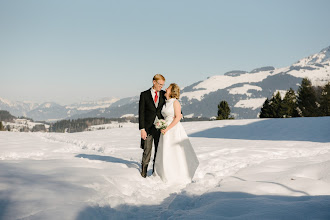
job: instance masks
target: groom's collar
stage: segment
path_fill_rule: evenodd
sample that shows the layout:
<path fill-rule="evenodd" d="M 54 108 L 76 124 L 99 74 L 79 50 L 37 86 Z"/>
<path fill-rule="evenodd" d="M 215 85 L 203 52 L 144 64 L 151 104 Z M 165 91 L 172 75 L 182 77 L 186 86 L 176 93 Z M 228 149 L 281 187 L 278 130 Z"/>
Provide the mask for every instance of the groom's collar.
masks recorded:
<path fill-rule="evenodd" d="M 155 88 L 154 90 L 152 86 L 150 89 L 150 90 L 153 94 L 154 93 L 156 92 Z M 160 92 L 163 90 L 159 91 Z"/>

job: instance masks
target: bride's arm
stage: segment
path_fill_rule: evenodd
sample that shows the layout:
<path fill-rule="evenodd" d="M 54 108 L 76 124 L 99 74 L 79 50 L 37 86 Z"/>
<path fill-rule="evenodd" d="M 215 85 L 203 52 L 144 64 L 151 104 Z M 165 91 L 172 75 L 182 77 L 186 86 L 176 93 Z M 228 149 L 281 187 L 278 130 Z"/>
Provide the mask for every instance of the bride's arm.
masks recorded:
<path fill-rule="evenodd" d="M 182 117 L 181 110 L 181 106 L 178 100 L 175 100 L 173 104 L 174 108 L 174 118 L 170 125 L 165 129 L 160 131 L 163 133 L 164 134 L 173 127 L 180 121 Z"/>

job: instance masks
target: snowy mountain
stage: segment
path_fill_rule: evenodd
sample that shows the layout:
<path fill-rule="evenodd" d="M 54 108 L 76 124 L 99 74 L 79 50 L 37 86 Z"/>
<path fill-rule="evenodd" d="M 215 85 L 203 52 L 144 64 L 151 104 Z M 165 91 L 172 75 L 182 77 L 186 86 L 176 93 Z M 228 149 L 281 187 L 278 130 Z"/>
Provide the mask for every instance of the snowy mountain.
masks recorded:
<path fill-rule="evenodd" d="M 124 98 L 117 101 L 112 104 L 109 108 L 101 109 L 96 109 L 92 111 L 86 112 L 88 113 L 76 114 L 69 118 L 73 119 L 81 118 L 96 117 L 117 118 L 118 118 L 129 115 L 132 116 L 136 116 L 138 111 L 138 106 L 139 96 L 135 96 L 135 97 Z"/>
<path fill-rule="evenodd" d="M 0 97 L 0 110 L 5 110 L 9 111 L 12 115 L 19 116 L 27 116 L 27 113 L 32 110 L 38 106 L 38 104 L 30 102 L 15 102 L 4 99 Z"/>
<path fill-rule="evenodd" d="M 261 107 L 266 98 L 271 97 L 273 93 L 279 91 L 283 94 L 290 88 L 297 90 L 303 78 L 308 77 L 315 86 L 323 85 L 330 80 L 330 46 L 317 53 L 302 59 L 288 67 L 281 68 L 277 68 L 270 66 L 258 68 L 251 71 L 234 70 L 221 75 L 213 76 L 183 88 L 181 98 L 182 110 L 185 117 L 212 117 L 217 115 L 217 105 L 223 100 L 227 101 L 235 118 L 242 119 L 257 118 Z M 138 116 L 138 109 L 139 93 L 137 96 L 120 99 L 106 99 L 94 102 L 87 102 L 65 106 L 52 103 L 37 104 L 21 102 L 11 102 L 0 98 L 0 109 L 10 111 L 13 115 L 30 117 L 36 120 L 44 120 L 49 121 L 69 118 L 73 119 L 91 117 L 97 117 L 118 118 L 127 115 L 134 116 Z"/>
<path fill-rule="evenodd" d="M 183 114 L 187 117 L 209 117 L 216 116 L 217 112 L 217 105 L 223 100 L 227 101 L 231 109 L 232 114 L 239 119 L 246 118 L 257 118 L 258 114 L 263 103 L 267 97 L 271 97 L 273 93 L 279 91 L 283 94 L 290 88 L 297 90 L 303 78 L 307 77 L 312 81 L 313 85 L 323 85 L 330 80 L 330 47 L 327 47 L 318 53 L 302 59 L 288 67 L 280 68 L 276 68 L 269 66 L 255 69 L 249 72 L 238 70 L 228 72 L 222 75 L 218 75 L 210 77 L 204 81 L 200 81 L 186 87 L 182 90 L 181 101 Z M 138 96 L 134 97 L 128 98 L 119 101 L 110 107 L 102 111 L 96 110 L 83 115 L 85 117 L 89 116 L 120 117 L 125 114 L 138 114 Z"/>
<path fill-rule="evenodd" d="M 81 114 L 89 112 L 96 109 L 103 109 L 107 108 L 115 102 L 119 100 L 115 98 L 105 98 L 98 101 L 94 101 L 84 102 L 68 105 L 63 106 L 53 102 L 48 102 L 41 104 L 32 103 L 24 102 L 13 102 L 0 98 L 0 109 L 9 111 L 12 114 L 16 116 L 23 116 L 31 118 L 35 120 L 44 121 L 54 121 L 67 118 L 73 115 Z"/>

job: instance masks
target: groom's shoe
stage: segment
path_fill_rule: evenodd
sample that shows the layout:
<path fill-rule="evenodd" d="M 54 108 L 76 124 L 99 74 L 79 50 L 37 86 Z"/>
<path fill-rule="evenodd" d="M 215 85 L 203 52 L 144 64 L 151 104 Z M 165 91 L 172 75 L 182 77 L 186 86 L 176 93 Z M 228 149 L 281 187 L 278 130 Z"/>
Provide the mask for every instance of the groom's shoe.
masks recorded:
<path fill-rule="evenodd" d="M 147 169 L 148 165 L 142 165 L 141 168 L 142 169 L 141 172 L 141 176 L 145 178 L 146 178 L 147 174 Z"/>

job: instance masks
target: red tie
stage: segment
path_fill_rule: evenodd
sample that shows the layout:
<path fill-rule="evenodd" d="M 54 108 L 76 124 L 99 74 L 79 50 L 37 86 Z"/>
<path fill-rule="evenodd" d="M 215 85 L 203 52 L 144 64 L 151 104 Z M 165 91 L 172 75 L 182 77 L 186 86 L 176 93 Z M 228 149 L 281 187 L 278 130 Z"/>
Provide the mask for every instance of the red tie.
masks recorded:
<path fill-rule="evenodd" d="M 154 102 L 156 103 L 158 98 L 157 91 L 155 91 L 155 95 Z"/>

